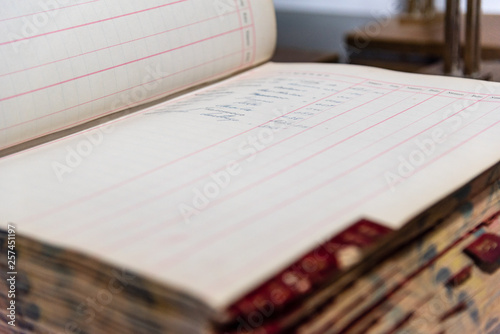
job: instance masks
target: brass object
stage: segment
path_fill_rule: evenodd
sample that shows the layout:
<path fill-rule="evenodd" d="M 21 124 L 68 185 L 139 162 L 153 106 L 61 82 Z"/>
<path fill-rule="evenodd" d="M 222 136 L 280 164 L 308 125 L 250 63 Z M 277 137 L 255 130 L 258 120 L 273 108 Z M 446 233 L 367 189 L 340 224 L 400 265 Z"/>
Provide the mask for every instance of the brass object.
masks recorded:
<path fill-rule="evenodd" d="M 460 5 L 459 0 L 447 0 L 446 5 L 444 37 L 444 48 L 443 52 L 444 64 L 444 73 L 448 75 L 458 75 L 460 66 L 460 16 Z"/>
<path fill-rule="evenodd" d="M 479 77 L 481 57 L 480 22 L 481 0 L 468 0 L 467 3 L 466 26 L 465 46 L 464 55 L 464 75 L 467 77 L 471 77 L 475 78 Z"/>

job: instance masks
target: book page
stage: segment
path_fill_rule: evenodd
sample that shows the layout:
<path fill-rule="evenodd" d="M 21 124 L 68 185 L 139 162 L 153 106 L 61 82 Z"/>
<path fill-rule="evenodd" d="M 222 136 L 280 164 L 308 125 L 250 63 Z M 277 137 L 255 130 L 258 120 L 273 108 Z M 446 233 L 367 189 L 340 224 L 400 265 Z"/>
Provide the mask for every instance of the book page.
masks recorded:
<path fill-rule="evenodd" d="M 3 4 L 0 16 L 0 116 L 0 150 L 29 140 L 74 126 L 102 116 L 167 96 L 197 85 L 224 77 L 270 58 L 274 49 L 276 30 L 272 0 L 155 0 L 143 1 L 121 0 L 54 0 L 46 1 L 10 2 Z"/>
<path fill-rule="evenodd" d="M 48 242 L 78 250 L 192 293 L 215 307 L 224 307 L 310 250 L 363 217 L 369 217 L 388 227 L 398 229 L 414 216 L 467 182 L 500 159 L 500 84 L 477 81 L 407 74 L 350 65 L 291 65 L 267 64 L 216 84 L 128 116 L 48 144 L 0 159 L 0 214 L 2 226 L 9 222 L 17 224 L 18 232 Z"/>

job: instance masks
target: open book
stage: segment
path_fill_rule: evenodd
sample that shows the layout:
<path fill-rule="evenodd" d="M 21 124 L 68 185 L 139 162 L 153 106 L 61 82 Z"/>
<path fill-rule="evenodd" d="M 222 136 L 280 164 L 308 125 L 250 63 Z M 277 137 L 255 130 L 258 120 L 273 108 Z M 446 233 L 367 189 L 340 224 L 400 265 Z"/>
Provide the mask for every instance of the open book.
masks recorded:
<path fill-rule="evenodd" d="M 277 35 L 272 0 L 159 0 L 143 1 L 117 0 L 16 2 L 3 5 L 0 20 L 2 62 L 0 66 L 0 227 L 3 231 L 2 273 L 17 280 L 15 297 L 3 292 L 3 329 L 42 333 L 151 333 L 162 332 L 201 333 L 292 329 L 356 276 L 357 271 L 436 223 L 498 179 L 500 155 L 500 85 L 480 81 L 408 74 L 352 65 L 286 64 L 265 63 L 272 55 Z M 470 190 L 465 196 L 455 195 L 464 185 Z M 7 308 L 15 304 L 14 318 Z"/>

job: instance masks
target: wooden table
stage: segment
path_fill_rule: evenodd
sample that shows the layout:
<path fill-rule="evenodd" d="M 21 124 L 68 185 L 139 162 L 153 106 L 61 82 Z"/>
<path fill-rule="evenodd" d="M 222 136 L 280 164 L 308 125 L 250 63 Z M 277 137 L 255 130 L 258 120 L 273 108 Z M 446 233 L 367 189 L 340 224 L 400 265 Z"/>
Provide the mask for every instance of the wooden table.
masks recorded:
<path fill-rule="evenodd" d="M 444 21 L 442 17 L 429 21 L 407 21 L 396 18 L 390 19 L 386 21 L 374 21 L 366 26 L 349 32 L 346 37 L 346 42 L 349 48 L 360 54 L 365 50 L 371 50 L 376 49 L 396 52 L 401 53 L 413 53 L 428 56 L 441 56 L 444 43 Z M 500 59 L 500 15 L 484 15 L 481 17 L 482 51 L 482 59 Z M 464 30 L 462 32 L 462 45 L 464 42 Z M 462 31 L 465 25 L 463 21 L 462 25 Z"/>
<path fill-rule="evenodd" d="M 296 48 L 277 47 L 271 61 L 278 62 L 309 62 L 332 63 L 337 63 L 339 59 L 338 54 L 332 52 L 324 51 L 308 50 Z"/>

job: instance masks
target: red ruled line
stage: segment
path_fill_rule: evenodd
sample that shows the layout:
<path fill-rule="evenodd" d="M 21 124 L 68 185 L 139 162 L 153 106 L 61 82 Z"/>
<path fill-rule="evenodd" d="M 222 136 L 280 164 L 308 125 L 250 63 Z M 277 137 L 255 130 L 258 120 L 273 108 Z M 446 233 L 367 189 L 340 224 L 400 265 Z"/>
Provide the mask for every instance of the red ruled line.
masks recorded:
<path fill-rule="evenodd" d="M 253 268 L 252 263 L 262 263 L 267 255 L 268 254 L 275 254 L 283 251 L 283 249 L 288 249 L 302 239 L 304 235 L 308 235 L 326 224 L 330 224 L 356 208 L 384 193 L 390 190 L 390 186 L 385 186 L 380 188 L 348 206 L 340 210 L 336 213 L 325 219 L 311 226 L 305 231 L 275 246 L 263 255 L 258 257 L 251 263 L 246 263 L 245 268 Z M 412 176 L 433 164 L 481 134 L 500 124 L 500 120 L 491 125 L 470 137 L 460 143 L 427 163 L 417 170 L 416 170 L 410 175 Z M 480 119 L 493 112 L 500 107 L 498 107 L 463 127 L 455 132 L 462 130 Z M 337 195 L 336 198 L 340 198 L 358 190 L 354 187 L 346 192 Z M 238 270 L 227 276 L 227 280 L 229 281 L 237 275 L 245 274 Z M 223 282 L 216 282 L 216 286 L 220 287 Z M 378 176 L 383 177 L 383 173 Z M 272 233 L 272 231 L 267 231 L 267 233 Z M 334 201 L 335 197 L 330 200 Z"/>
<path fill-rule="evenodd" d="M 198 24 L 206 22 L 221 17 L 218 15 L 213 17 L 202 20 L 181 26 L 170 29 L 153 34 L 145 36 L 124 42 L 108 46 L 79 54 L 64 58 L 45 63 L 15 71 L 3 74 L 0 74 L 0 77 L 15 74 L 26 71 L 57 63 L 63 61 L 80 57 L 88 54 L 92 54 L 100 51 L 123 45 L 152 37 L 167 33 Z M 230 15 L 236 13 L 235 11 L 222 14 L 225 16 Z M 100 1 L 96 0 L 94 1 Z"/>
<path fill-rule="evenodd" d="M 302 109 L 319 102 L 327 99 L 339 93 L 340 91 L 328 95 L 302 106 L 282 115 L 269 120 L 244 131 L 224 139 L 176 159 L 162 164 L 156 167 L 113 185 L 78 199 L 70 202 L 46 212 L 26 219 L 26 220 L 39 219 L 63 209 L 76 205 L 89 199 L 107 192 L 121 187 L 129 183 L 150 175 L 167 167 L 191 157 L 229 141 L 242 136 L 260 127 L 273 122 L 282 117 L 290 114 L 298 110 Z M 130 115 L 135 117 L 136 114 Z M 67 137 L 60 139 L 61 141 Z"/>
<path fill-rule="evenodd" d="M 175 187 L 167 190 L 164 192 L 151 198 L 147 199 L 128 207 L 124 210 L 116 212 L 106 217 L 96 220 L 91 224 L 98 224 L 117 217 L 122 216 L 132 211 L 139 209 L 145 205 L 150 204 L 180 190 L 192 185 L 201 180 L 205 179 L 211 175 L 209 174 L 218 172 L 226 168 L 224 165 L 223 167 L 219 168 Z M 260 152 L 264 151 L 283 142 L 293 138 L 302 133 L 310 130 L 326 122 L 336 118 L 357 108 L 361 107 L 363 104 L 350 109 L 338 115 L 332 117 L 313 126 L 303 130 L 300 132 L 284 139 L 267 147 Z M 182 219 L 177 218 L 172 221 L 167 222 L 167 226 L 172 226 L 182 220 Z M 336 107 L 330 107 L 332 108 L 327 108 L 319 113 L 310 117 L 318 116 L 323 113 Z M 338 92 L 337 94 L 356 86 L 363 85 L 359 83 Z M 235 161 L 239 163 L 243 162 L 248 157 L 243 157 Z M 64 233 L 73 233 L 76 231 L 72 231 Z M 387 93 L 382 96 L 389 95 Z M 166 226 L 164 222 L 162 226 Z M 381 97 L 380 95 L 377 99 Z"/>
<path fill-rule="evenodd" d="M 0 102 L 21 96 L 43 90 L 50 88 L 83 78 L 121 67 L 137 62 L 147 59 L 155 57 L 161 55 L 184 48 L 203 42 L 210 40 L 238 31 L 242 28 L 237 28 L 223 33 L 212 36 L 190 43 L 171 49 L 154 54 L 140 58 L 117 65 L 79 76 L 66 80 L 46 86 L 42 87 L 36 89 L 0 99 Z"/>
<path fill-rule="evenodd" d="M 448 89 L 423 85 L 405 84 L 394 82 L 379 80 L 368 80 L 387 84 L 395 84 L 400 85 L 404 87 L 416 87 L 428 89 L 439 89 L 445 91 L 443 92 L 449 91 L 468 94 L 472 94 L 484 96 L 497 96 L 500 94 L 474 93 L 476 92 L 458 90 L 454 89 Z M 343 74 L 331 72 L 310 71 L 306 71 L 309 73 L 313 73 L 325 75 L 325 74 L 337 76 L 341 76 L 353 78 L 358 79 L 367 79 L 364 77 L 353 75 Z M 483 83 L 479 80 L 477 86 L 481 86 Z M 460 99 L 463 96 L 453 96 Z M 451 77 L 450 80 L 454 80 Z M 416 73 L 415 75 L 419 76 Z"/>
<path fill-rule="evenodd" d="M 99 1 L 101 0 L 91 0 L 93 1 L 84 2 L 67 6 L 55 8 L 50 9 L 33 13 L 21 15 L 21 16 L 14 17 L 2 19 L 0 19 L 0 22 L 16 19 L 28 16 L 31 16 L 43 13 L 56 11 L 59 10 L 68 8 L 78 6 L 95 2 Z"/>
<path fill-rule="evenodd" d="M 189 0 L 180 0 L 174 2 L 145 9 L 113 17 L 111 17 L 99 20 L 78 25 L 61 29 L 54 31 L 48 32 L 41 34 L 27 37 L 11 41 L 1 42 L 0 45 L 1 46 L 23 41 L 40 37 L 57 33 L 61 32 L 75 29 L 83 27 L 112 20 L 149 11 L 179 3 L 185 2 Z"/>
<path fill-rule="evenodd" d="M 473 139 L 494 127 L 500 124 L 500 120 L 499 120 L 480 131 L 476 133 L 470 137 L 466 139 L 457 145 L 451 148 L 442 154 L 436 157 L 413 172 L 406 178 L 409 178 L 423 170 L 462 146 Z M 497 111 L 500 107 L 497 107 L 492 110 L 471 122 L 454 132 L 452 134 L 462 130 L 468 127 L 484 117 Z M 387 191 L 391 189 L 390 185 L 386 185 L 375 193 L 367 197 L 371 198 L 375 194 L 379 194 Z M 319 223 L 321 226 L 325 224 L 331 223 L 337 216 L 333 216 L 326 219 Z M 384 173 L 379 174 L 377 178 L 383 177 Z M 362 203 L 356 203 L 357 207 Z M 316 229 L 319 226 L 315 226 Z"/>
<path fill-rule="evenodd" d="M 414 121 L 383 137 L 356 151 L 350 154 L 349 155 L 338 160 L 329 165 L 327 165 L 317 171 L 317 174 L 330 169 L 335 165 L 344 161 L 356 155 L 372 146 L 397 133 L 400 132 L 410 126 L 415 124 L 423 119 L 424 119 L 437 112 L 438 111 L 443 109 L 455 102 L 446 105 Z M 275 160 L 279 161 L 288 155 L 293 154 L 302 148 L 300 148 Z M 330 135 L 330 134 L 323 136 L 326 137 Z M 368 182 L 371 178 L 365 181 Z M 333 197 L 331 201 L 335 200 Z M 307 147 L 307 145 L 303 147 Z"/>
<path fill-rule="evenodd" d="M 241 13 L 239 8 L 239 4 L 236 2 L 239 0 L 233 0 L 236 8 L 236 13 L 237 11 L 239 25 L 241 29 L 240 31 L 241 33 L 241 58 L 240 65 L 241 67 L 244 63 L 244 36 L 243 25 L 241 17 Z"/>
<path fill-rule="evenodd" d="M 356 170 L 364 166 L 388 152 L 401 145 L 417 135 L 414 135 L 369 159 L 348 170 L 334 176 L 318 185 L 303 191 L 295 196 L 286 200 L 275 206 L 267 209 L 247 219 L 240 223 L 235 225 L 229 230 L 224 231 L 220 234 L 206 240 L 201 247 L 205 247 L 226 235 L 244 227 L 259 219 L 263 218 L 272 213 L 281 209 L 314 192 L 346 176 Z M 430 97 L 404 110 L 370 126 L 333 144 L 328 147 L 305 158 L 265 178 L 258 181 L 251 185 L 247 186 L 245 190 L 248 190 L 259 184 L 277 176 L 281 175 L 285 172 L 309 160 L 346 141 L 367 131 L 372 128 L 409 110 L 431 99 L 433 97 Z M 225 199 L 229 199 L 241 194 L 241 190 L 234 193 L 227 195 Z M 191 248 L 190 252 L 183 253 L 181 257 L 189 256 L 193 251 Z M 222 199 L 215 202 L 222 202 Z M 165 264 L 167 262 L 161 262 L 161 264 Z M 437 124 L 430 126 L 431 128 Z M 434 95 L 439 95 L 440 93 Z"/>
<path fill-rule="evenodd" d="M 102 113 L 52 130 L 34 137 L 28 138 L 1 148 L 0 149 L 19 144 L 45 135 L 67 129 L 77 125 L 100 117 L 109 114 L 135 106 L 148 101 L 156 99 L 184 89 L 205 81 L 222 74 L 219 73 L 211 77 L 197 81 L 196 82 L 175 88 L 168 91 L 164 91 L 158 94 L 147 97 L 146 98 L 115 109 L 106 111 Z M 182 73 L 226 58 L 240 53 L 242 51 L 238 51 L 218 58 L 216 58 L 206 62 L 168 75 L 145 83 L 144 84 L 149 84 L 156 81 L 162 80 L 168 77 Z M 136 88 L 144 85 L 140 84 L 135 86 L 103 96 L 99 98 L 85 102 L 75 106 L 71 107 L 52 113 L 53 114 L 65 111 L 89 103 Z M 60 140 L 56 140 L 22 151 L 26 152 L 36 148 L 48 145 L 52 142 L 56 142 Z M 79 134 L 78 133 L 64 137 L 65 138 L 70 138 Z M 116 121 L 130 117 L 133 115 L 129 115 L 114 121 Z M 236 69 L 231 69 L 229 70 L 222 73 L 224 73 L 238 70 Z M 17 154 L 15 154 L 0 158 L 1 159 L 6 158 Z M 51 115 L 40 116 L 39 118 L 43 118 Z"/>
<path fill-rule="evenodd" d="M 253 40 L 253 51 L 252 58 L 250 63 L 254 63 L 256 56 L 256 33 L 254 16 L 252 8 L 251 3 L 252 0 L 246 0 L 248 1 L 248 5 L 252 22 Z"/>
<path fill-rule="evenodd" d="M 367 146 L 357 151 L 336 162 L 341 162 L 374 145 L 391 136 L 429 116 L 439 111 L 456 102 L 457 101 L 453 101 L 448 104 L 428 114 L 421 117 L 391 133 L 381 138 L 376 141 L 372 142 Z M 353 122 L 334 131 L 316 139 L 312 142 L 305 145 L 278 158 L 277 161 L 284 159 L 289 156 L 294 154 L 298 151 L 314 144 L 321 141 L 335 133 L 344 129 L 356 123 L 357 122 Z M 373 116 L 375 114 L 402 102 L 406 101 L 409 97 L 405 97 L 405 98 L 383 109 L 371 114 L 367 115 L 363 119 Z M 410 97 L 410 98 L 418 94 L 424 94 L 422 93 L 416 93 Z M 331 167 L 326 167 L 323 169 L 319 170 L 319 173 L 325 169 Z M 272 145 L 280 144 L 278 142 Z"/>
<path fill-rule="evenodd" d="M 284 170 L 280 170 L 258 181 L 217 200 L 211 202 L 209 206 L 205 210 L 213 206 L 218 205 L 226 201 L 240 195 L 253 188 L 277 176 L 282 174 Z M 167 195 L 191 185 L 202 179 L 206 179 L 211 173 L 215 173 L 225 168 L 225 165 L 224 167 L 201 176 L 190 182 L 186 183 L 148 200 L 140 203 L 134 207 L 134 209 L 162 198 Z M 267 147 L 259 152 L 264 151 L 283 142 L 293 138 L 301 134 L 336 118 L 337 117 L 356 109 L 364 105 L 365 103 L 346 111 L 338 115 L 334 116 L 311 127 L 303 130 L 272 145 Z M 182 222 L 183 218 L 181 217 L 177 217 L 167 222 L 167 226 L 174 226 L 174 225 Z M 390 107 L 402 101 L 398 101 L 359 120 L 350 124 L 351 125 Z M 108 217 L 107 219 L 115 218 L 131 211 L 128 207 L 124 212 L 119 212 L 118 215 Z M 235 161 L 239 163 L 247 158 L 243 157 Z M 128 242 L 130 238 L 126 238 L 120 241 Z M 382 96 L 377 97 L 375 100 L 381 97 L 389 95 L 387 93 Z M 280 161 L 280 157 L 274 160 L 276 161 Z M 266 167 L 262 165 L 260 169 L 264 169 Z M 294 166 L 290 166 L 284 169 L 292 168 Z M 331 109 L 332 108 L 328 108 L 324 111 Z M 340 129 L 335 131 L 335 132 L 340 131 Z M 103 221 L 102 218 L 99 222 Z"/>
<path fill-rule="evenodd" d="M 171 189 L 166 192 L 154 197 L 154 198 L 143 201 L 134 205 L 132 209 L 136 209 L 144 205 L 148 204 L 149 201 L 154 201 L 159 199 L 166 195 L 170 194 L 174 191 L 186 186 L 186 184 L 182 184 L 184 185 L 176 187 L 173 189 Z M 333 117 L 329 119 L 330 120 L 335 118 L 350 111 L 360 107 L 361 106 L 357 106 L 357 107 L 351 109 L 347 111 Z M 203 179 L 204 176 L 201 176 L 201 177 L 189 183 L 188 185 L 200 179 Z M 385 96 L 390 93 L 387 93 L 383 95 L 376 98 L 376 99 L 372 99 L 372 101 L 377 99 L 381 97 Z M 326 120 L 314 126 L 314 127 L 324 123 L 328 120 Z M 301 134 L 309 129 L 305 129 L 300 132 Z M 128 208 L 125 212 L 129 212 L 132 208 Z M 342 91 L 336 92 L 336 94 L 342 93 L 343 89 Z M 360 85 L 363 83 L 359 83 L 355 85 L 353 86 Z M 277 145 L 279 143 L 274 143 L 273 146 Z M 286 140 L 285 138 L 284 140 L 280 141 L 280 143 Z M 123 212 L 119 213 L 118 214 L 120 216 Z M 350 87 L 346 89 L 348 89 L 354 87 L 352 86 Z M 295 134 L 297 135 L 291 136 L 294 137 L 299 134 Z M 217 203 L 222 201 L 220 199 Z M 417 105 L 415 105 L 411 107 L 415 107 Z M 395 116 L 391 116 L 390 118 L 391 118 Z M 363 105 L 367 103 L 369 102 L 362 104 Z M 330 109 L 332 108 L 328 108 L 326 109 Z M 393 103 L 391 106 L 394 105 Z M 366 118 L 365 116 L 363 119 Z M 173 222 L 176 223 L 177 221 Z M 216 204 L 215 201 L 214 204 Z M 395 91 L 397 90 L 396 88 Z"/>
<path fill-rule="evenodd" d="M 277 246 L 273 247 L 269 252 L 266 252 L 266 255 L 260 256 L 257 257 L 244 266 L 249 266 L 258 263 L 264 263 L 269 254 L 276 254 L 285 249 L 289 249 L 298 242 L 304 238 L 304 235 L 309 235 L 315 231 L 317 231 L 318 227 L 314 225 L 314 228 L 310 228 L 306 230 L 308 232 L 302 232 L 299 237 L 288 239 L 282 242 Z M 362 198 L 349 206 L 344 208 L 334 215 L 336 220 L 357 207 L 381 194 L 387 189 L 381 188 L 370 194 Z M 232 281 L 237 273 L 240 273 L 241 269 L 238 269 L 229 274 L 222 280 L 214 282 L 213 288 L 219 288 L 225 284 Z M 351 189 L 351 191 L 339 194 L 331 198 L 332 202 L 355 191 L 355 189 Z M 334 218 L 329 218 L 329 223 L 333 223 L 332 222 Z M 270 231 L 266 232 L 270 234 L 274 232 Z M 289 247 L 287 248 L 279 248 L 281 247 Z M 280 228 L 284 228 L 281 225 Z"/>
<path fill-rule="evenodd" d="M 89 129 L 55 140 L 9 155 L 0 159 L 7 159 L 23 153 L 53 144 L 94 130 L 97 128 L 125 120 L 132 117 L 151 111 L 151 107 L 133 114 L 108 122 L 104 125 L 99 126 Z M 162 165 L 154 169 L 143 173 L 121 183 L 99 191 L 93 194 L 86 196 L 73 202 L 84 201 L 105 192 L 121 186 L 127 182 L 131 182 L 138 178 L 142 177 L 157 170 L 161 169 Z M 224 71 L 200 80 L 196 82 L 180 87 L 175 90 L 181 90 L 185 88 L 191 87 L 200 83 L 203 83 L 209 80 L 220 77 L 238 70 L 241 66 Z M 22 221 L 29 221 L 33 219 L 47 216 L 61 208 L 59 207 L 54 209 L 36 216 L 29 217 Z M 144 100 L 148 100 L 156 98 L 165 94 L 166 93 L 162 93 Z M 62 207 L 67 207 L 76 204 L 72 202 L 64 205 Z M 178 102 L 189 97 L 189 95 L 183 98 L 181 97 L 175 101 Z M 140 101 L 137 103 L 144 102 L 145 101 Z"/>
<path fill-rule="evenodd" d="M 431 129 L 468 108 L 469 106 L 457 112 L 417 133 L 370 158 L 349 169 L 326 180 L 320 184 L 305 190 L 294 196 L 276 205 L 254 215 L 237 224 L 233 225 L 232 228 L 215 235 L 204 240 L 197 246 L 197 248 L 209 246 L 224 237 L 249 225 L 254 222 L 282 209 L 311 194 L 365 166 L 389 152 L 412 139 Z M 178 256 L 182 257 L 184 259 L 196 252 L 197 249 L 191 248 L 177 254 L 165 261 L 158 263 L 162 265 L 167 264 L 172 265 L 177 262 Z M 370 195 L 370 199 L 374 196 L 390 188 L 385 186 L 374 194 Z M 231 194 L 227 198 L 234 198 L 235 195 Z M 333 218 L 327 220 L 331 223 Z M 307 160 L 311 157 L 308 157 L 302 160 Z M 337 145 L 339 143 L 336 143 L 331 146 Z M 359 206 L 357 203 L 354 207 Z M 313 156 L 318 154 L 316 152 Z"/>
<path fill-rule="evenodd" d="M 84 102 L 74 106 L 70 107 L 45 115 L 20 123 L 8 127 L 0 130 L 0 131 L 19 126 L 27 123 L 45 118 L 80 106 L 100 100 L 104 98 L 126 92 L 141 86 L 150 84 L 167 78 L 173 76 L 198 68 L 209 64 L 241 53 L 241 50 L 233 53 L 219 57 L 203 63 L 167 75 L 144 83 L 140 84 L 118 91 Z M 156 96 L 148 97 L 143 100 L 111 110 L 105 112 L 94 116 L 88 119 L 85 119 L 47 132 L 9 145 L 9 146 L 13 146 L 29 140 L 68 128 L 86 121 L 92 119 L 124 109 L 155 97 Z M 175 88 L 167 91 L 161 93 L 167 95 L 170 93 L 179 89 L 180 88 Z M 0 150 L 4 148 L 6 147 L 0 147 Z"/>
<path fill-rule="evenodd" d="M 218 205 L 226 201 L 242 194 L 261 184 L 266 182 L 303 163 L 305 161 L 292 164 L 257 181 L 222 198 L 212 201 L 207 209 L 216 205 Z M 259 154 L 281 144 L 317 127 L 333 120 L 343 115 L 353 111 L 369 103 L 386 96 L 393 92 L 389 92 L 372 100 L 359 105 L 332 117 L 329 118 L 303 130 L 266 147 L 258 152 Z M 380 112 L 402 101 L 402 100 L 374 112 L 366 116 L 343 127 L 332 132 L 327 135 L 332 135 L 371 116 Z M 227 168 L 224 165 L 222 168 L 208 173 L 202 176 L 201 179 L 205 179 L 211 175 L 211 173 L 215 173 Z M 168 225 L 182 222 L 183 218 L 182 217 L 178 217 L 168 222 L 170 224 Z M 240 163 L 247 159 L 247 157 L 242 157 L 235 162 Z M 308 156 L 307 160 L 308 160 L 320 154 L 319 153 Z M 184 187 L 194 184 L 196 180 L 184 185 Z M 274 161 L 281 161 L 282 158 L 278 158 Z M 327 108 L 328 111 L 333 108 Z M 298 149 L 292 153 L 298 152 Z"/>

